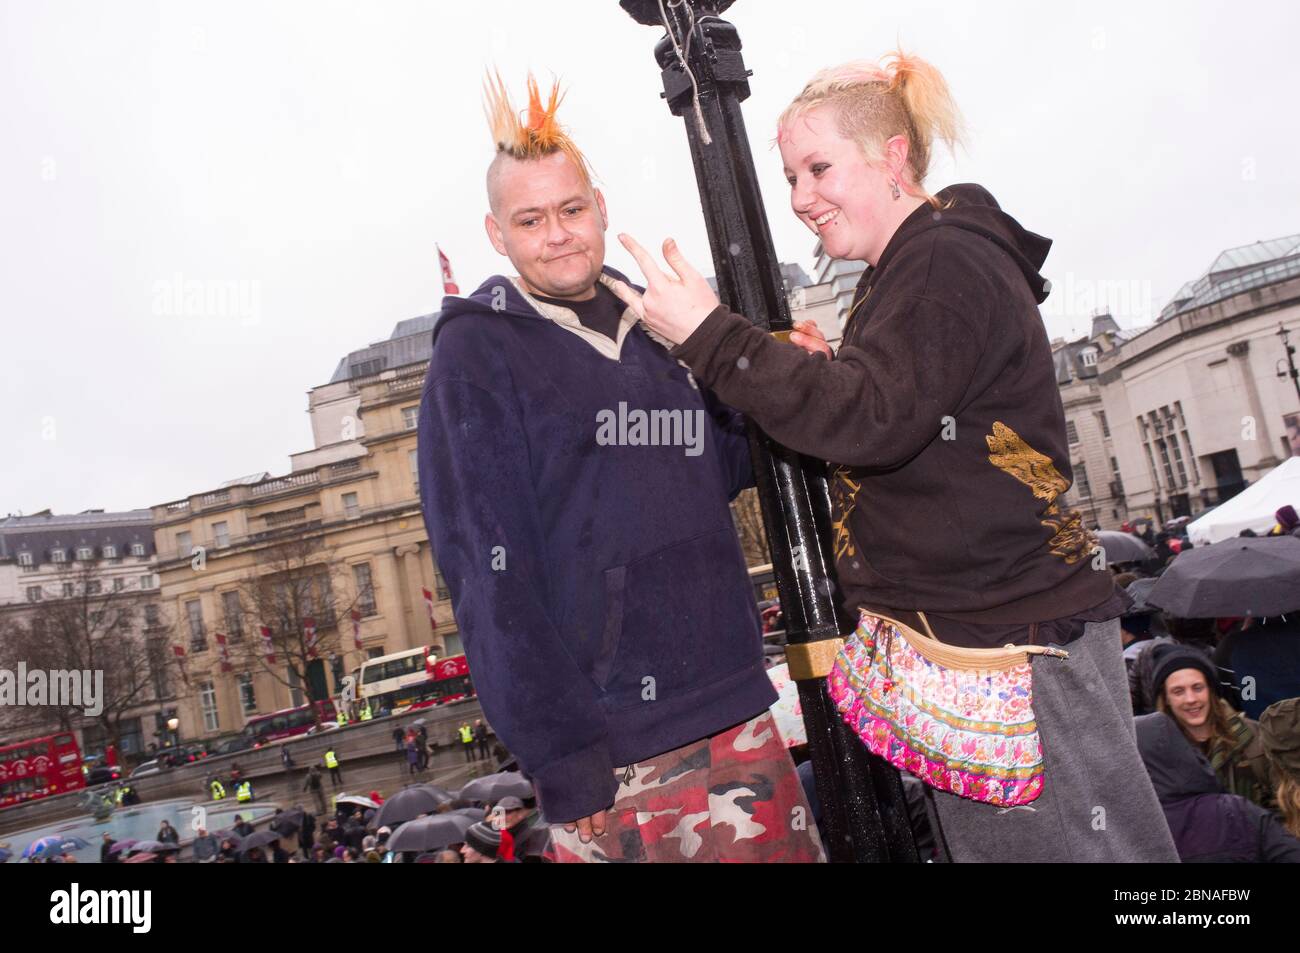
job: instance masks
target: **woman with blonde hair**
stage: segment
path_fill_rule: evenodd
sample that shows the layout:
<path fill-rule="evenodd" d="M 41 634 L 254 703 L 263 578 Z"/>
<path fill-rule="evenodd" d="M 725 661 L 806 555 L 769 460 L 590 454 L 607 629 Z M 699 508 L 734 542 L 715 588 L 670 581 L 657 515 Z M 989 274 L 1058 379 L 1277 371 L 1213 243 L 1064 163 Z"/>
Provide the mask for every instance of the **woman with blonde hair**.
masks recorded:
<path fill-rule="evenodd" d="M 1178 855 L 1136 748 L 1117 620 L 1131 600 L 1116 588 L 1077 512 L 1061 505 L 1072 476 L 1053 356 L 1038 308 L 1050 289 L 1040 272 L 1051 241 L 1026 230 L 979 185 L 955 185 L 931 194 L 925 183 L 935 145 L 959 139 L 960 117 L 941 73 L 920 58 L 897 52 L 882 63 L 853 63 L 818 73 L 780 116 L 777 137 L 794 212 L 833 258 L 867 262 L 836 355 L 808 322 L 785 344 L 727 309 L 670 239 L 663 245 L 669 276 L 632 238 L 620 236 L 648 278 L 644 295 L 621 285 L 620 296 L 716 394 L 790 449 L 829 461 L 837 575 L 848 606 L 860 617 L 827 678 L 841 714 L 871 751 L 926 782 L 933 823 L 953 860 L 1173 861 Z"/>

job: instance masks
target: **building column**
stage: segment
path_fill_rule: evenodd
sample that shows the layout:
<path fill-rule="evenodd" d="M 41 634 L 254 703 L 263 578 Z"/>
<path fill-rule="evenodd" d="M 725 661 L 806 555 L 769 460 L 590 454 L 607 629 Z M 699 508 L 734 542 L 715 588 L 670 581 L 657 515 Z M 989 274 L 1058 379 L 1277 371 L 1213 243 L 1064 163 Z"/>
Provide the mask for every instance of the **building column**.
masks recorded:
<path fill-rule="evenodd" d="M 1255 443 L 1263 447 L 1263 452 L 1259 453 L 1254 463 L 1246 464 L 1243 460 L 1243 468 L 1247 466 L 1261 470 L 1272 468 L 1280 463 L 1273 445 L 1254 374 L 1251 369 L 1248 356 L 1250 344 L 1249 339 L 1228 344 L 1227 352 L 1231 358 L 1230 367 L 1234 368 L 1239 377 L 1241 385 L 1247 395 L 1250 412 L 1255 421 Z"/>
<path fill-rule="evenodd" d="M 442 655 L 444 650 L 443 640 L 432 632 L 422 590 L 427 587 L 432 590 L 432 581 L 425 579 L 424 562 L 421 558 L 422 545 L 417 543 L 395 547 L 394 554 L 401 558 L 407 588 L 404 619 L 409 626 L 406 633 L 410 646 L 429 645 L 435 654 Z"/>

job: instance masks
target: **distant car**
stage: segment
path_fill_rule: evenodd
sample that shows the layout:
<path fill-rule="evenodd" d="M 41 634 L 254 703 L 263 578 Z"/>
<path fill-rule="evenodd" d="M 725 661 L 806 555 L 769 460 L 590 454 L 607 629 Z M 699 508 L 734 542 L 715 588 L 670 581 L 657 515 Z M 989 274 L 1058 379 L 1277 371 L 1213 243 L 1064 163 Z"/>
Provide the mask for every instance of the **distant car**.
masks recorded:
<path fill-rule="evenodd" d="M 95 766 L 86 774 L 86 786 L 92 786 L 119 781 L 121 777 L 121 772 L 117 766 Z"/>
<path fill-rule="evenodd" d="M 148 761 L 142 763 L 132 770 L 129 776 L 131 778 L 136 778 L 161 773 L 163 769 L 157 759 Z"/>
<path fill-rule="evenodd" d="M 306 735 L 312 735 L 324 732 L 338 729 L 339 725 L 333 721 L 325 721 L 319 726 L 314 725 L 307 730 Z"/>
<path fill-rule="evenodd" d="M 207 757 L 208 753 L 205 747 L 199 746 L 176 746 L 160 749 L 153 753 L 156 760 L 163 766 L 178 766 L 192 763 Z"/>
<path fill-rule="evenodd" d="M 220 755 L 231 754 L 252 749 L 253 745 L 252 741 L 245 736 L 241 735 L 221 741 L 210 753 L 213 755 Z"/>

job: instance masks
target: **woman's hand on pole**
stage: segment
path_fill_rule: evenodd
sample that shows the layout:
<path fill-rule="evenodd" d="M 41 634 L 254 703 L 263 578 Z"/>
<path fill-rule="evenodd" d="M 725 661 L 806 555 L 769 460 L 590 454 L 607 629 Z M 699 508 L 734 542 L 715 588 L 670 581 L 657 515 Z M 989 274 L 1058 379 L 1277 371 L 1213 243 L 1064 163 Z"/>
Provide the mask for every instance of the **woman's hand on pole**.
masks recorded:
<path fill-rule="evenodd" d="M 668 275 L 661 271 L 649 253 L 628 235 L 620 234 L 619 239 L 636 261 L 646 279 L 646 291 L 641 295 L 621 281 L 615 286 L 615 293 L 648 327 L 676 345 L 685 341 L 720 303 L 718 297 L 700 273 L 687 262 L 673 239 L 665 240 L 663 248 L 664 258 L 674 274 Z"/>
<path fill-rule="evenodd" d="M 813 320 L 804 320 L 795 323 L 789 338 L 790 342 L 800 347 L 811 354 L 821 354 L 829 359 L 833 359 L 833 353 L 820 328 Z"/>

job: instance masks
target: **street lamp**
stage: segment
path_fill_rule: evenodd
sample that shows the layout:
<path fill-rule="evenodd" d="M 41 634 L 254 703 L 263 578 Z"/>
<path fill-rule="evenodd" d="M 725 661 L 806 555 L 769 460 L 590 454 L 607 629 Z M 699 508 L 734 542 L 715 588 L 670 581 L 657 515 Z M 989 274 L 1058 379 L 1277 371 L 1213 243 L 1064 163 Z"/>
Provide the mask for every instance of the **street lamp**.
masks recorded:
<path fill-rule="evenodd" d="M 869 752 L 841 718 L 826 692 L 825 677 L 838 646 L 842 620 L 837 615 L 831 540 L 831 508 L 825 464 L 776 444 L 750 423 L 749 437 L 760 501 L 788 634 L 791 677 L 797 681 L 823 817 L 821 831 L 831 861 L 914 861 L 918 859 L 898 771 Z M 792 323 L 739 104 L 750 94 L 737 28 L 719 17 L 735 0 L 619 0 L 624 10 L 640 23 L 666 30 L 654 49 L 670 112 L 683 117 L 711 248 L 720 300 L 766 331 L 788 335 Z"/>

